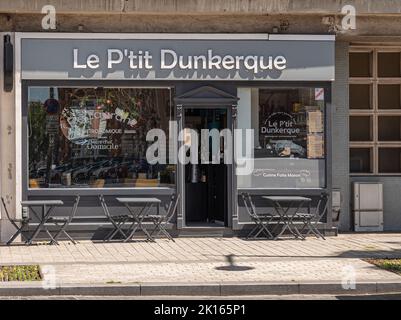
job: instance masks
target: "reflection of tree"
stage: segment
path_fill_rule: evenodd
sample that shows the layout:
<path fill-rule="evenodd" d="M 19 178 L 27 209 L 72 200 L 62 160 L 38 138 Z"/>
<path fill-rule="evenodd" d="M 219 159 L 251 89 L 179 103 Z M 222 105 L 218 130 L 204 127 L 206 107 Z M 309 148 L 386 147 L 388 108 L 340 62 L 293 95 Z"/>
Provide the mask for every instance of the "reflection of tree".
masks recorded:
<path fill-rule="evenodd" d="M 73 174 L 80 167 L 83 172 L 86 166 L 89 172 L 82 182 L 88 182 L 92 176 L 96 178 L 93 172 L 99 172 L 99 168 L 94 169 L 92 165 L 100 164 L 104 160 L 113 160 L 115 163 L 108 163 L 109 167 L 114 165 L 120 178 L 135 176 L 135 172 L 143 172 L 154 179 L 158 177 L 157 173 L 161 171 L 161 180 L 167 182 L 172 179 L 170 170 L 164 171 L 166 166 L 150 166 L 145 159 L 146 149 L 150 143 L 146 141 L 147 132 L 154 128 L 162 128 L 167 134 L 170 115 L 170 93 L 169 89 L 135 88 L 58 88 L 59 116 L 60 132 L 56 134 L 53 147 L 49 141 L 50 136 L 46 131 L 47 113 L 41 102 L 29 102 L 29 155 L 30 175 L 33 179 L 38 169 L 42 168 L 36 176 L 46 177 L 48 182 L 61 183 L 50 175 L 52 165 L 58 165 L 56 172 L 60 174 L 67 171 Z M 85 144 L 80 145 L 70 140 L 68 134 L 72 126 L 78 125 L 77 121 L 69 123 L 66 119 L 77 117 L 80 112 L 91 116 L 97 112 L 104 118 L 100 134 L 91 134 L 90 139 L 109 142 L 119 147 L 111 149 L 91 149 Z M 100 129 L 99 118 L 92 118 L 88 124 L 88 129 Z M 106 176 L 112 177 L 108 170 Z"/>
<path fill-rule="evenodd" d="M 136 130 L 135 134 L 132 138 L 134 154 L 130 155 L 136 158 L 144 158 L 147 146 L 146 135 L 149 130 L 155 128 L 168 128 L 168 121 L 161 121 L 167 116 L 162 112 L 166 106 L 165 102 L 169 97 L 169 91 L 143 88 L 74 88 L 72 89 L 64 89 L 69 92 L 65 94 L 67 101 L 84 109 L 96 108 L 96 110 L 103 112 L 115 113 L 117 108 L 127 114 L 127 121 L 118 121 L 115 116 L 107 121 L 107 129 L 116 129 L 121 128 L 123 133 L 127 129 Z M 107 138 L 115 144 L 121 146 L 124 133 L 109 135 Z M 109 154 L 110 157 L 123 156 L 121 148 L 112 150 Z M 138 122 L 133 126 L 127 122 L 133 118 Z"/>
<path fill-rule="evenodd" d="M 46 112 L 41 102 L 37 101 L 38 102 L 30 102 L 29 107 L 28 121 L 29 121 L 28 127 L 29 143 L 29 160 L 30 170 L 34 172 L 36 171 L 38 165 L 44 165 L 44 161 L 48 150 L 49 142 L 47 138 L 46 129 Z"/>

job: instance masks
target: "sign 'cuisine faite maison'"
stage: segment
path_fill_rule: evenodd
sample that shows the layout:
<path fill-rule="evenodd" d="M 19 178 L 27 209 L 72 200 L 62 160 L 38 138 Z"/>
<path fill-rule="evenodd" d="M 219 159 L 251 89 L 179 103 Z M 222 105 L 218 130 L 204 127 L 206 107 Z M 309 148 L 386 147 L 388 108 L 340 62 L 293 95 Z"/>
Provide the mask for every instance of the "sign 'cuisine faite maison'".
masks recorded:
<path fill-rule="evenodd" d="M 23 79 L 111 79 L 120 80 L 129 79 L 152 80 L 244 80 L 317 81 L 330 81 L 334 79 L 334 41 L 326 40 L 315 41 L 311 40 L 284 41 L 258 40 L 205 40 L 105 39 L 59 39 L 21 38 L 21 74 Z"/>

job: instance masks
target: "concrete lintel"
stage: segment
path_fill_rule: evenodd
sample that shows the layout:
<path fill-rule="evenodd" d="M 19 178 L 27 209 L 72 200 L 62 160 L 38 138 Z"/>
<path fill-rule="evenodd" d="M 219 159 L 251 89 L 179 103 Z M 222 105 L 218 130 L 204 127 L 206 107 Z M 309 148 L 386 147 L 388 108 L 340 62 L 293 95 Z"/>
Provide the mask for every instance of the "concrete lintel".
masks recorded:
<path fill-rule="evenodd" d="M 72 0 L 68 1 L 58 0 L 18 1 L 0 0 L 0 12 L 11 13 L 34 13 L 41 12 L 42 7 L 49 4 L 54 6 L 59 13 L 98 13 L 102 12 L 110 14 L 115 13 L 193 13 L 201 14 L 204 13 L 219 13 L 223 14 L 230 13 L 239 13 L 244 14 L 249 13 L 272 14 L 290 13 L 299 14 L 311 13 L 328 14 L 337 14 L 341 13 L 341 9 L 344 5 L 344 1 L 340 0 L 329 1 L 315 0 L 290 0 L 286 1 L 276 0 L 267 1 L 263 0 L 256 0 L 252 1 L 244 0 L 224 0 L 220 1 L 210 0 L 150 0 L 146 1 L 140 0 L 110 0 L 100 1 Z M 350 0 L 345 4 L 355 6 L 359 14 L 392 14 L 401 13 L 401 3 L 397 0 L 386 0 L 384 5 L 383 1 L 371 0 Z"/>

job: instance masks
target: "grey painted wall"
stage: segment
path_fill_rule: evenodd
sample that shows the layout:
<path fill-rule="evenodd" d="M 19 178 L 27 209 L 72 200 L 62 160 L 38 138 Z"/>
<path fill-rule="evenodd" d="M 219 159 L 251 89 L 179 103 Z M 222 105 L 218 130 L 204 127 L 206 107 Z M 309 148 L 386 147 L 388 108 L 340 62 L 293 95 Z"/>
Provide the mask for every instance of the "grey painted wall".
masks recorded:
<path fill-rule="evenodd" d="M 344 42 L 336 42 L 336 60 L 335 73 L 336 79 L 332 86 L 332 148 L 333 156 L 332 160 L 333 188 L 341 190 L 342 200 L 341 214 L 339 228 L 342 231 L 349 231 L 353 230 L 352 195 L 352 182 L 379 182 L 383 183 L 384 203 L 384 231 L 401 231 L 401 177 L 384 177 L 376 176 L 372 177 L 350 176 L 349 173 L 349 107 L 348 103 L 349 99 L 348 90 L 348 43 Z"/>
<path fill-rule="evenodd" d="M 344 42 L 336 42 L 335 57 L 335 80 L 332 85 L 332 107 L 331 109 L 332 117 L 332 175 L 333 189 L 341 189 L 342 203 L 339 227 L 340 230 L 345 231 L 350 230 L 351 225 L 349 205 L 349 194 L 350 190 L 349 177 L 349 154 L 348 150 L 349 134 L 349 108 L 348 104 L 349 100 L 348 95 L 348 74 L 349 70 L 348 63 L 348 43 Z"/>

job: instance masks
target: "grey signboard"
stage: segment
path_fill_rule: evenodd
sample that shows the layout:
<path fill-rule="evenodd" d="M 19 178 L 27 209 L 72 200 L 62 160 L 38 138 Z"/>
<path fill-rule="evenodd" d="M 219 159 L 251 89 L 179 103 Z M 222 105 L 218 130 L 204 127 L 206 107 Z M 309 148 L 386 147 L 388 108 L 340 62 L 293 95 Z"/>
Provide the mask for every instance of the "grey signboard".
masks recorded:
<path fill-rule="evenodd" d="M 126 79 L 159 80 L 251 80 L 266 81 L 270 80 L 291 81 L 334 81 L 334 41 L 318 40 L 298 40 L 294 41 L 268 40 L 173 40 L 85 39 L 55 39 L 23 38 L 21 44 L 21 79 L 107 79 L 122 80 Z"/>

